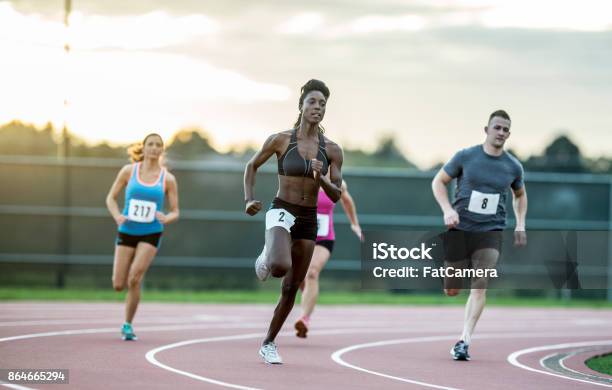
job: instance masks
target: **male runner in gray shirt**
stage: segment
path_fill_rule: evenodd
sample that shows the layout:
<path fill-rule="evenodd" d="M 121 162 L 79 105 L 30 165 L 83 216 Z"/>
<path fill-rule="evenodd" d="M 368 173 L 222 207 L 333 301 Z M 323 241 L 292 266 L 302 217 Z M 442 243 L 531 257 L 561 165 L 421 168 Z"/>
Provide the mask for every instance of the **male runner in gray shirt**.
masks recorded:
<path fill-rule="evenodd" d="M 447 257 L 461 257 L 449 260 L 453 261 L 462 260 L 470 262 L 474 268 L 491 268 L 495 266 L 501 249 L 501 231 L 506 227 L 506 200 L 508 187 L 512 189 L 514 211 L 516 220 L 515 235 L 515 245 L 526 245 L 525 221 L 527 209 L 527 198 L 523 178 L 523 169 L 519 161 L 504 150 L 504 145 L 510 134 L 511 121 L 509 116 L 504 110 L 497 110 L 490 115 L 488 124 L 485 128 L 486 138 L 483 144 L 460 150 L 437 174 L 432 182 L 433 195 L 444 213 L 444 223 L 451 230 L 448 234 L 452 242 L 446 242 Z M 454 360 L 470 360 L 468 349 L 475 326 L 484 308 L 486 299 L 486 281 L 472 279 L 472 286 L 465 310 L 463 333 L 451 351 Z M 452 205 L 449 201 L 447 186 L 453 178 L 457 179 L 455 199 Z M 445 293 L 450 296 L 456 296 L 461 288 L 445 288 Z"/>

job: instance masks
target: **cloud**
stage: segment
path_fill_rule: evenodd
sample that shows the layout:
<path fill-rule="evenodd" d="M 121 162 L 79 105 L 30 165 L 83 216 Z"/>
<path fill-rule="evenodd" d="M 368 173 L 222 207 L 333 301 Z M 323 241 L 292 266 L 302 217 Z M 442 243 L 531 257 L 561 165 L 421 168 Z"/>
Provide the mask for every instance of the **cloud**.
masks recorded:
<path fill-rule="evenodd" d="M 408 15 L 392 16 L 370 15 L 358 18 L 349 24 L 349 31 L 353 33 L 360 34 L 397 31 L 419 31 L 427 26 L 428 20 L 422 16 L 411 14 Z"/>
<path fill-rule="evenodd" d="M 154 11 L 142 15 L 126 16 L 116 16 L 112 17 L 93 15 L 85 15 L 79 12 L 73 13 L 70 20 L 71 41 L 73 46 L 80 49 L 113 48 L 132 50 L 161 48 L 190 41 L 201 37 L 213 35 L 219 32 L 220 28 L 219 23 L 205 15 L 197 14 L 182 16 L 172 16 L 162 11 Z"/>
<path fill-rule="evenodd" d="M 334 24 L 326 25 L 324 16 L 319 13 L 301 13 L 292 17 L 278 26 L 277 31 L 284 34 L 297 35 L 306 35 L 314 33 L 319 36 L 324 37 L 337 37 L 399 31 L 417 31 L 423 29 L 428 23 L 427 19 L 418 15 L 410 14 L 394 16 L 376 15 L 375 14 L 362 16 L 353 19 L 347 22 L 342 22 Z"/>
<path fill-rule="evenodd" d="M 587 0 L 579 1 L 534 1 L 517 0 L 505 3 L 484 11 L 480 15 L 480 21 L 485 27 L 496 28 L 508 27 L 530 29 L 551 29 L 585 31 L 606 31 L 612 29 L 612 4 L 608 1 Z"/>
<path fill-rule="evenodd" d="M 119 16 L 111 16 L 90 15 L 75 11 L 70 15 L 70 29 L 66 38 L 66 31 L 61 21 L 46 19 L 37 14 L 23 14 L 15 10 L 10 3 L 0 3 L 0 24 L 3 28 L 0 34 L 0 40 L 16 39 L 24 43 L 43 45 L 62 45 L 67 37 L 72 48 L 88 50 L 103 48 L 109 48 L 129 50 L 150 50 L 188 42 L 202 37 L 216 35 L 220 29 L 220 24 L 210 17 L 202 14 L 194 14 L 182 16 L 174 16 L 162 11 L 153 11 L 141 15 Z"/>
<path fill-rule="evenodd" d="M 62 50 L 64 29 L 61 21 L 45 20 L 38 16 L 21 14 L 5 3 L 0 3 L 0 25 L 8 28 L 9 32 L 0 31 L 0 51 L 3 55 L 0 76 L 0 122 L 17 118 L 42 124 L 49 120 L 60 126 L 64 117 L 63 100 L 68 99 L 71 128 L 76 131 L 115 131 L 119 133 L 141 123 L 157 123 L 175 129 L 200 106 L 220 102 L 239 105 L 257 102 L 286 101 L 291 93 L 286 86 L 253 79 L 236 70 L 215 66 L 209 59 L 152 50 L 155 46 L 184 42 L 198 35 L 216 32 L 213 24 L 201 23 L 210 19 L 199 16 L 172 17 L 164 13 L 154 12 L 142 16 L 111 18 L 83 15 L 75 20 L 74 50 L 67 57 Z M 130 26 L 135 32 L 127 39 L 122 39 L 121 32 Z M 118 30 L 109 32 L 115 26 Z M 98 124 L 103 123 L 107 130 Z"/>
<path fill-rule="evenodd" d="M 408 12 L 380 8 L 387 12 L 373 13 L 360 13 L 353 8 L 350 13 L 339 12 L 338 8 L 328 10 L 328 14 L 301 14 L 291 19 L 296 22 L 291 31 L 292 34 L 304 34 L 313 32 L 315 23 L 320 38 L 335 38 L 353 36 L 364 36 L 373 34 L 411 32 L 427 29 L 439 29 L 451 27 L 478 27 L 488 29 L 506 28 L 548 30 L 563 30 L 588 32 L 603 31 L 612 31 L 612 2 L 605 0 L 566 1 L 544 0 L 413 0 L 404 4 L 406 9 L 413 8 Z M 281 30 L 286 31 L 289 25 L 283 24 Z M 324 19 L 328 22 L 321 24 Z M 298 28 L 304 26 L 309 28 Z"/>
<path fill-rule="evenodd" d="M 138 0 L 128 2 L 83 0 L 75 3 L 85 22 L 129 32 L 141 40 L 123 41 L 120 36 L 99 34 L 77 45 L 67 70 L 62 49 L 61 3 L 56 13 L 31 14 L 39 9 L 20 1 L 12 4 L 21 19 L 8 30 L 0 28 L 0 48 L 3 62 L 0 74 L 0 122 L 17 117 L 43 123 L 62 109 L 65 76 L 71 75 L 71 126 L 113 140 L 139 139 L 139 132 L 151 129 L 172 131 L 184 125 L 201 126 L 222 143 L 263 141 L 267 135 L 294 123 L 298 86 L 313 76 L 326 81 L 333 90 L 325 123 L 331 138 L 339 142 L 350 140 L 352 146 L 369 147 L 381 129 L 394 129 L 413 159 L 426 165 L 451 154 L 457 146 L 481 141 L 481 123 L 490 110 L 505 106 L 516 121 L 516 132 L 511 145 L 524 155 L 539 149 L 547 142 L 551 130 L 561 126 L 572 129 L 579 138 L 591 140 L 584 149 L 588 153 L 608 153 L 605 146 L 610 144 L 610 115 L 612 51 L 608 50 L 612 29 L 602 31 L 611 15 L 604 3 L 586 2 L 571 4 L 550 1 L 438 0 L 343 0 L 310 2 L 307 11 L 303 4 L 292 2 L 234 0 L 229 2 Z M 155 19 L 165 24 L 169 36 L 150 39 L 137 31 L 126 31 L 126 24 L 138 20 L 148 27 Z M 211 22 L 208 29 L 182 28 L 179 21 L 188 23 L 190 15 L 201 15 Z M 0 1 L 0 27 L 6 21 L 7 3 Z"/>
<path fill-rule="evenodd" d="M 512 28 L 535 29 L 571 30 L 580 31 L 608 31 L 612 29 L 612 3 L 607 0 L 590 0 L 574 1 L 540 0 L 535 1 L 531 0 L 414 0 L 414 2 L 428 7 L 448 10 L 459 9 L 461 14 L 471 13 L 473 22 L 488 28 Z"/>
<path fill-rule="evenodd" d="M 291 34 L 295 35 L 302 34 L 308 34 L 314 32 L 323 25 L 324 18 L 321 14 L 312 12 L 301 13 L 292 17 L 278 26 L 277 31 L 284 34 Z"/>

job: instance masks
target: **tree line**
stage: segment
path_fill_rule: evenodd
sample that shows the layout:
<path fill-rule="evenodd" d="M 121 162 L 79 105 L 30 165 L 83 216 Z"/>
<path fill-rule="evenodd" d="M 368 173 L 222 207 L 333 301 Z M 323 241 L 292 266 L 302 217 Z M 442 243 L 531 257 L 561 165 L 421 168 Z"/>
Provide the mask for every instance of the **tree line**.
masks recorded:
<path fill-rule="evenodd" d="M 612 158 L 602 157 L 593 159 L 583 156 L 578 146 L 567 135 L 560 135 L 549 144 L 540 154 L 522 158 L 510 150 L 523 164 L 526 170 L 583 173 L 612 173 Z M 38 128 L 32 125 L 16 121 L 0 126 L 0 155 L 16 155 L 59 156 L 63 149 L 61 133 L 50 124 Z M 166 149 L 168 158 L 175 160 L 218 160 L 247 161 L 255 151 L 251 148 L 239 151 L 234 150 L 224 153 L 218 151 L 211 145 L 210 138 L 203 132 L 197 129 L 182 129 L 168 140 Z M 378 141 L 376 149 L 371 153 L 355 149 L 345 149 L 345 165 L 350 166 L 417 168 L 397 146 L 396 140 L 390 135 L 384 135 Z M 103 142 L 93 145 L 68 131 L 67 154 L 72 157 L 127 159 L 127 145 L 113 146 Z M 443 164 L 439 163 L 430 168 L 435 170 Z"/>

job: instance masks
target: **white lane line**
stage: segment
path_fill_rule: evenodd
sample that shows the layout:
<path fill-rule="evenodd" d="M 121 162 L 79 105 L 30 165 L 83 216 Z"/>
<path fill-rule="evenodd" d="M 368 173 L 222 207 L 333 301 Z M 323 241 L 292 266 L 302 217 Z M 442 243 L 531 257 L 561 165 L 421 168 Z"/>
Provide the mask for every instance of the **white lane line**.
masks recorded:
<path fill-rule="evenodd" d="M 162 331 L 191 330 L 210 329 L 239 329 L 260 328 L 262 323 L 256 323 L 234 324 L 177 325 L 167 326 L 153 326 L 145 327 L 145 326 L 137 328 L 137 332 Z M 73 335 L 111 333 L 115 333 L 119 334 L 119 327 L 114 327 L 112 328 L 98 328 L 82 329 L 58 331 L 27 334 L 0 338 L 0 342 L 4 342 L 36 338 Z"/>
<path fill-rule="evenodd" d="M 596 375 L 580 372 L 576 370 L 569 368 L 565 365 L 565 360 L 574 356 L 581 353 L 603 351 L 607 349 L 597 348 L 583 348 L 569 352 L 571 353 L 566 352 L 562 353 L 556 352 L 545 356 L 539 360 L 539 365 L 546 369 L 551 370 L 551 368 L 546 365 L 546 361 L 554 357 L 565 356 L 557 360 L 557 362 L 561 368 L 568 372 L 576 374 L 583 377 L 598 379 L 603 378 Z M 558 372 L 560 371 L 554 370 Z"/>
<path fill-rule="evenodd" d="M 595 341 L 575 343 L 570 343 L 550 345 L 529 348 L 516 351 L 507 356 L 507 360 L 511 365 L 530 371 L 538 373 L 557 377 L 565 379 L 606 387 L 612 387 L 611 385 L 570 377 L 547 371 L 536 369 L 523 364 L 517 360 L 520 356 L 538 352 L 560 349 L 565 349 L 581 347 L 605 345 L 612 345 L 612 340 L 601 340 L 599 341 Z M 540 364 L 542 364 L 542 360 L 540 360 Z"/>
<path fill-rule="evenodd" d="M 259 322 L 222 324 L 207 324 L 195 325 L 191 324 L 183 325 L 145 326 L 135 328 L 137 332 L 162 331 L 194 330 L 211 329 L 256 329 L 261 328 L 261 321 L 257 321 Z M 89 334 L 116 333 L 120 331 L 119 327 L 111 328 L 93 328 L 69 330 L 44 332 L 18 335 L 0 338 L 0 343 L 4 342 L 45 337 L 63 336 Z M 328 323 L 320 325 L 322 327 L 336 327 L 339 325 L 347 325 L 346 322 L 340 322 L 336 323 Z M 393 329 L 397 330 L 397 328 L 388 328 L 383 327 L 379 328 L 363 328 L 376 333 L 379 329 L 384 332 L 387 329 Z M 405 333 L 403 330 L 398 332 Z"/>
<path fill-rule="evenodd" d="M 395 380 L 414 384 L 432 388 L 448 390 L 457 390 L 457 389 L 409 379 L 390 375 L 367 369 L 348 363 L 341 358 L 343 354 L 359 349 L 377 347 L 405 343 L 411 343 L 437 341 L 448 340 L 455 340 L 457 336 L 455 335 L 447 335 L 443 336 L 438 336 L 422 337 L 403 339 L 380 341 L 355 345 L 350 346 L 336 351 L 332 353 L 331 357 L 333 361 L 342 366 L 373 375 Z"/>
<path fill-rule="evenodd" d="M 341 357 L 346 353 L 360 349 L 370 348 L 407 343 L 414 343 L 447 340 L 455 340 L 457 335 L 447 336 L 443 335 L 439 336 L 422 337 L 402 339 L 388 340 L 352 345 L 336 351 L 332 353 L 331 357 L 333 361 L 343 366 L 373 375 L 404 382 L 440 389 L 453 389 L 453 388 L 427 383 L 405 378 L 389 375 L 384 373 L 371 370 L 348 363 Z M 563 337 L 568 337 L 568 334 L 534 333 L 506 333 L 502 334 L 483 334 L 475 336 L 474 339 L 505 338 L 520 338 Z"/>
<path fill-rule="evenodd" d="M 117 328 L 96 328 L 92 329 L 83 329 L 49 332 L 22 335 L 0 338 L 0 342 L 4 342 L 11 341 L 44 337 L 63 336 L 85 334 L 112 333 L 117 332 Z M 222 324 L 191 326 L 193 325 L 179 326 L 164 326 L 142 327 L 138 331 L 162 331 L 212 329 L 237 329 L 260 328 L 261 324 L 259 322 L 250 324 Z M 405 330 L 395 327 L 391 328 L 386 328 L 340 329 L 316 331 L 311 332 L 311 334 L 325 334 L 329 335 L 336 334 L 359 333 L 404 333 L 408 332 L 415 333 L 419 333 L 415 330 Z M 538 334 L 532 337 L 566 337 L 568 334 L 556 335 L 552 335 L 547 332 L 542 334 Z M 293 336 L 293 332 L 288 332 L 283 334 L 279 334 L 279 336 Z M 491 337 L 503 337 L 503 335 L 494 335 Z M 261 337 L 261 333 L 255 336 L 250 337 Z M 520 336 L 526 337 L 525 333 Z M 237 335 L 238 337 L 245 335 Z"/>
<path fill-rule="evenodd" d="M 217 324 L 201 324 L 171 325 L 149 326 L 143 326 L 135 328 L 137 332 L 162 331 L 194 330 L 209 329 L 252 329 L 261 328 L 261 321 L 245 323 Z M 113 327 L 111 328 L 92 328 L 69 330 L 44 332 L 18 335 L 0 338 L 0 343 L 4 342 L 45 337 L 91 334 L 112 333 L 119 333 L 119 327 Z M 334 327 L 347 325 L 346 321 L 344 322 L 331 322 L 319 325 L 321 327 Z M 392 324 L 382 324 L 381 330 L 388 329 L 383 326 Z M 376 332 L 376 328 L 364 328 L 371 329 Z M 446 331 L 444 328 L 439 331 Z M 355 324 L 351 323 L 351 325 L 357 325 L 358 323 Z"/>
<path fill-rule="evenodd" d="M 166 345 L 154 349 L 147 352 L 145 356 L 148 362 L 163 369 L 197 380 L 221 386 L 243 390 L 261 390 L 256 388 L 239 385 L 221 381 L 198 375 L 185 371 L 177 369 L 159 362 L 155 357 L 157 353 L 166 350 L 193 344 L 220 341 L 241 340 L 262 337 L 263 333 L 252 333 L 250 334 L 236 335 L 189 340 Z"/>
<path fill-rule="evenodd" d="M 594 352 L 597 350 L 589 351 L 581 351 L 573 352 L 569 354 L 565 357 L 563 359 L 559 360 L 559 365 L 565 370 L 581 376 L 584 376 L 588 378 L 595 378 L 595 379 L 599 378 L 597 375 L 589 374 L 575 370 L 566 366 L 565 361 L 569 358 L 573 357 L 583 352 Z M 608 379 L 609 381 L 609 378 L 605 378 Z"/>
<path fill-rule="evenodd" d="M 5 387 L 17 390 L 35 390 L 37 389 L 30 388 L 23 386 L 15 384 L 11 384 L 6 382 L 0 381 L 0 385 L 5 386 Z"/>
<path fill-rule="evenodd" d="M 10 321 L 0 322 L 0 327 L 25 326 L 63 325 L 86 324 L 103 324 L 112 323 L 116 324 L 122 322 L 115 319 L 102 319 L 98 320 L 86 319 L 64 319 L 48 320 L 32 320 Z M 166 317 L 139 318 L 139 323 L 177 324 L 182 324 L 194 322 L 234 322 L 233 320 L 227 319 L 210 319 L 203 316 L 193 316 L 195 317 L 174 318 L 170 319 Z"/>
<path fill-rule="evenodd" d="M 224 323 L 242 323 L 248 320 L 252 322 L 265 320 L 259 318 L 231 317 L 200 315 L 196 315 L 189 317 L 180 317 L 176 318 L 160 317 L 151 317 L 139 318 L 138 322 L 141 324 L 161 324 L 172 325 L 170 324 L 181 325 L 192 324 L 204 322 L 211 323 L 223 322 Z M 0 327 L 25 326 L 62 325 L 91 324 L 120 324 L 122 320 L 110 319 L 102 319 L 98 320 L 84 319 L 46 319 L 44 320 L 34 320 L 0 321 Z M 386 323 L 378 321 L 351 321 L 350 326 L 379 326 L 383 327 L 398 324 L 395 322 L 390 322 Z M 347 325 L 347 321 L 339 321 L 330 320 L 322 321 L 319 326 L 326 327 L 343 326 Z"/>
<path fill-rule="evenodd" d="M 601 349 L 586 349 L 588 350 L 583 350 L 575 351 L 569 354 L 563 358 L 559 360 L 559 364 L 562 368 L 566 370 L 577 374 L 583 376 L 594 378 L 600 378 L 596 376 L 597 375 L 582 372 L 569 368 L 565 365 L 565 362 L 568 358 L 573 357 L 578 354 L 589 352 L 594 352 L 592 353 L 608 351 L 607 350 Z M 586 368 L 586 363 L 585 366 Z M 608 379 L 610 378 L 605 378 Z"/>
<path fill-rule="evenodd" d="M 163 369 L 201 381 L 225 387 L 240 389 L 254 389 L 248 386 L 225 382 L 208 377 L 198 375 L 166 365 L 158 361 L 155 355 L 160 352 L 193 344 L 225 341 L 240 340 L 263 337 L 263 334 L 257 333 L 245 334 L 188 340 L 161 346 L 147 352 L 145 356 L 150 363 Z M 420 333 L 420 330 L 408 329 L 400 329 L 395 327 L 391 328 L 367 328 L 335 329 L 315 331 L 310 332 L 310 334 L 324 335 L 367 333 Z M 344 362 L 342 363 L 334 359 L 339 364 L 362 371 L 396 380 L 440 389 L 457 390 L 453 388 L 435 385 L 398 377 L 394 377 L 389 375 L 368 370 Z M 527 334 L 523 333 L 509 334 L 494 334 L 484 335 L 475 338 L 513 338 L 522 337 L 526 338 L 537 337 L 567 337 L 567 334 L 552 334 L 548 332 L 546 333 L 537 333 Z M 456 334 L 439 336 L 422 337 L 407 339 L 400 339 L 404 342 L 422 342 L 442 340 L 455 340 Z M 381 345 L 390 344 L 396 340 L 385 341 L 365 344 L 366 345 Z M 294 336 L 294 331 L 279 333 L 279 337 Z M 351 350 L 366 347 L 363 345 L 346 348 Z M 345 351 L 341 350 L 333 353 L 338 353 L 338 359 Z"/>
<path fill-rule="evenodd" d="M 152 364 L 168 371 L 197 380 L 225 387 L 244 390 L 261 390 L 255 388 L 237 384 L 225 382 L 208 377 L 194 374 L 190 372 L 178 369 L 159 362 L 155 356 L 159 352 L 194 344 L 215 342 L 226 341 L 241 340 L 264 337 L 264 333 L 252 333 L 250 334 L 244 334 L 188 340 L 161 346 L 149 351 L 145 355 L 146 359 Z M 421 332 L 413 329 L 405 330 L 399 329 L 395 328 L 367 328 L 333 329 L 327 330 L 311 331 L 310 334 L 321 335 L 342 335 L 354 333 L 402 333 L 409 332 L 414 333 Z M 279 333 L 278 337 L 294 336 L 294 331 Z"/>

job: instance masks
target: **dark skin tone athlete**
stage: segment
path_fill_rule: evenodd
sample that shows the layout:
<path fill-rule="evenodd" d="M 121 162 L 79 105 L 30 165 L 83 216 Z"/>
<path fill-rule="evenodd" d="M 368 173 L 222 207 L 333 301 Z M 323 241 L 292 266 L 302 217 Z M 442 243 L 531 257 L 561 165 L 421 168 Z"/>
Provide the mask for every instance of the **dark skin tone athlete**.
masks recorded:
<path fill-rule="evenodd" d="M 321 187 L 334 202 L 340 200 L 342 179 L 341 170 L 343 159 L 342 148 L 325 137 L 326 151 L 329 161 L 329 178 L 321 174 L 323 163 L 313 158 L 317 155 L 319 143 L 318 135 L 319 125 L 325 115 L 326 97 L 320 91 L 311 91 L 305 96 L 302 107 L 301 121 L 297 132 L 298 148 L 299 154 L 307 160 L 312 160 L 313 177 L 297 177 L 278 175 L 279 188 L 276 196 L 284 201 L 301 206 L 316 207 L 319 188 Z M 276 307 L 264 344 L 274 340 L 293 307 L 297 292 L 306 275 L 315 246 L 315 241 L 302 239 L 292 240 L 290 235 L 283 227 L 273 227 L 266 231 L 267 262 L 273 277 L 283 277 L 281 297 Z M 246 166 L 244 178 L 245 202 L 245 212 L 252 216 L 262 210 L 262 202 L 256 200 L 253 192 L 257 169 L 275 154 L 277 159 L 281 157 L 290 142 L 292 130 L 275 133 L 266 140 L 261 150 L 256 153 Z"/>

